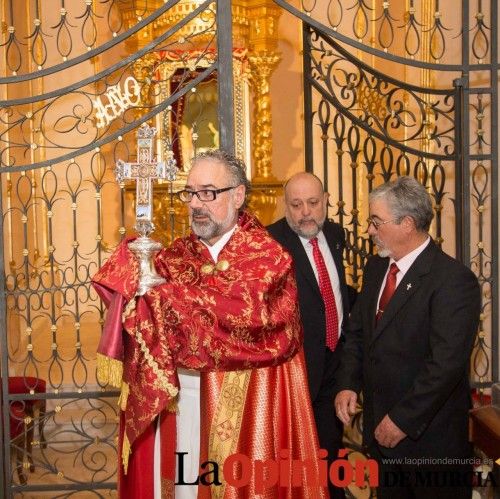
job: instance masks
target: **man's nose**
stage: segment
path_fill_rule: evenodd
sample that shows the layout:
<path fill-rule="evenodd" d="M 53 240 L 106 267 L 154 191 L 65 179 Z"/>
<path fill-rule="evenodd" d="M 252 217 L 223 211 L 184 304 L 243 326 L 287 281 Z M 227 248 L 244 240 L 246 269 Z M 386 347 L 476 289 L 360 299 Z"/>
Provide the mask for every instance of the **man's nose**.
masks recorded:
<path fill-rule="evenodd" d="M 311 210 L 308 204 L 306 203 L 305 202 L 302 206 L 302 216 L 308 216 L 311 212 Z"/>
<path fill-rule="evenodd" d="M 369 223 L 367 231 L 369 236 L 373 236 L 378 232 L 373 224 L 373 223 Z"/>
<path fill-rule="evenodd" d="M 201 207 L 203 203 L 201 202 L 196 194 L 193 194 L 193 195 L 189 203 L 189 207 L 192 208 L 197 208 Z"/>

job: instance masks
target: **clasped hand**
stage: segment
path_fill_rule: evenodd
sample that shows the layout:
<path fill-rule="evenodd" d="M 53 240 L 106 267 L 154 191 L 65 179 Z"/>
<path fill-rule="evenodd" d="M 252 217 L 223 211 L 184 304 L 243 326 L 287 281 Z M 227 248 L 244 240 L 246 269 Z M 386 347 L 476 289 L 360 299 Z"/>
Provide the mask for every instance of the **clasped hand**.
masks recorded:
<path fill-rule="evenodd" d="M 374 435 L 378 444 L 384 447 L 393 448 L 402 440 L 407 436 L 392 420 L 387 413 L 375 429 Z M 337 395 L 334 403 L 337 416 L 345 425 L 349 424 L 356 411 L 357 396 L 356 392 L 349 390 L 342 390 Z"/>

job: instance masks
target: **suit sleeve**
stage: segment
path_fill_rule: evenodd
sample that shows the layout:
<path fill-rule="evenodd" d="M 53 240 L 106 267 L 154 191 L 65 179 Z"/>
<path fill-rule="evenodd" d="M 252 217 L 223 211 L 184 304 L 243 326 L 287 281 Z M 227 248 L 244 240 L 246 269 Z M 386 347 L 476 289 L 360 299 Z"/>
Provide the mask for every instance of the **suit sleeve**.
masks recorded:
<path fill-rule="evenodd" d="M 363 354 L 364 346 L 363 323 L 363 304 L 366 300 L 365 284 L 370 278 L 370 263 L 368 260 L 365 270 L 363 287 L 350 313 L 347 323 L 344 339 L 340 367 L 336 377 L 337 379 L 335 390 L 337 392 L 341 390 L 351 390 L 357 393 L 361 392 L 362 384 Z"/>
<path fill-rule="evenodd" d="M 352 310 L 356 302 L 358 294 L 355 288 L 349 285 L 347 285 L 348 298 L 349 304 L 349 310 Z"/>
<path fill-rule="evenodd" d="M 441 286 L 436 290 L 430 300 L 430 352 L 424 363 L 411 388 L 401 400 L 389 412 L 389 416 L 411 439 L 417 439 L 426 429 L 435 415 L 446 401 L 452 391 L 467 375 L 468 364 L 478 323 L 480 310 L 480 293 L 477 279 L 471 271 L 464 267 L 457 271 L 448 273 Z"/>

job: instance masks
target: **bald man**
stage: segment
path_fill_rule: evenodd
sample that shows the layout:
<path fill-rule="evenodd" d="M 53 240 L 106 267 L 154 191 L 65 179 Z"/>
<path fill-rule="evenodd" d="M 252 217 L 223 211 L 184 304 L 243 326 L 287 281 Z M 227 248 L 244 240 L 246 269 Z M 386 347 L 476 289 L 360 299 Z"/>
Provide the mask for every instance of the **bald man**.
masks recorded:
<path fill-rule="evenodd" d="M 309 389 L 321 448 L 328 450 L 328 458 L 330 462 L 336 457 L 342 445 L 343 425 L 336 416 L 333 403 L 335 376 L 341 354 L 342 336 L 342 328 L 347 318 L 349 309 L 349 297 L 355 296 L 354 290 L 346 285 L 345 273 L 343 265 L 344 231 L 340 226 L 326 219 L 328 196 L 320 179 L 311 173 L 301 172 L 291 177 L 285 184 L 285 212 L 286 216 L 268 227 L 270 233 L 293 256 L 298 287 L 301 317 L 304 329 L 304 348 L 308 375 Z M 345 498 L 343 490 L 330 486 L 330 496 L 336 498 Z"/>

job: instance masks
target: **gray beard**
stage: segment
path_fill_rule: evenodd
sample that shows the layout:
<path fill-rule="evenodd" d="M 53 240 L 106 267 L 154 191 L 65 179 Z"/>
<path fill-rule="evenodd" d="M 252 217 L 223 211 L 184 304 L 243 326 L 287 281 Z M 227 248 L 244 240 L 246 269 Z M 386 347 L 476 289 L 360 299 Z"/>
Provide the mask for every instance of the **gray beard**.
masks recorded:
<path fill-rule="evenodd" d="M 390 257 L 390 253 L 389 250 L 385 249 L 378 249 L 378 246 L 377 249 L 377 253 L 380 257 L 384 258 L 386 257 Z"/>
<path fill-rule="evenodd" d="M 302 228 L 300 224 L 295 224 L 287 217 L 287 221 L 290 226 L 292 230 L 300 236 L 306 239 L 311 239 L 317 236 L 317 234 L 321 231 L 324 224 L 324 221 L 319 224 L 316 222 L 316 226 L 308 230 Z"/>
<path fill-rule="evenodd" d="M 206 221 L 208 222 L 200 223 L 192 221 L 191 227 L 193 232 L 199 237 L 204 240 L 210 240 L 215 237 L 223 235 L 223 227 L 222 223 L 218 223 L 211 220 Z"/>
<path fill-rule="evenodd" d="M 391 256 L 391 252 L 386 248 L 382 247 L 378 244 L 376 240 L 373 240 L 374 243 L 377 247 L 377 255 L 383 258 L 389 257 Z"/>
<path fill-rule="evenodd" d="M 220 237 L 230 229 L 229 225 L 234 216 L 234 206 L 231 200 L 226 219 L 221 222 L 217 222 L 210 218 L 205 222 L 197 222 L 193 219 L 191 223 L 191 228 L 195 235 L 207 242 L 213 238 Z M 192 214 L 202 214 L 210 217 L 210 215 L 198 209 L 194 209 Z"/>

